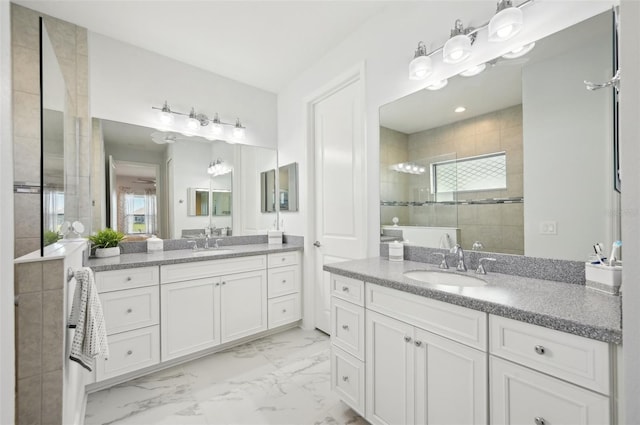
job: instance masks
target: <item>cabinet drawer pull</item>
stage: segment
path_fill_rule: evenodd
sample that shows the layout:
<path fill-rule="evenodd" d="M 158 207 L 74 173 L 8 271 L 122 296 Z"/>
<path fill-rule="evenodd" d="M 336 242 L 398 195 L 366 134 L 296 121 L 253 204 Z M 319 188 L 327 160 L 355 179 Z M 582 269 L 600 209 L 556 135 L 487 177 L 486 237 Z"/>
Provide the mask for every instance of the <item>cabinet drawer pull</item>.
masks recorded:
<path fill-rule="evenodd" d="M 540 345 L 536 345 L 534 348 L 535 352 L 540 355 L 544 355 L 545 353 L 545 349 L 544 347 Z"/>
<path fill-rule="evenodd" d="M 343 292 L 349 292 L 349 288 L 347 286 L 343 286 L 342 289 Z"/>
<path fill-rule="evenodd" d="M 128 308 L 126 311 L 126 313 L 130 314 L 130 312 L 131 314 L 133 310 L 132 309 L 132 308 Z"/>
<path fill-rule="evenodd" d="M 410 343 L 412 340 L 413 339 L 409 336 L 405 336 L 404 338 L 405 342 Z"/>
<path fill-rule="evenodd" d="M 422 345 L 422 341 L 416 340 L 414 343 L 416 347 L 420 347 Z"/>
<path fill-rule="evenodd" d="M 132 350 L 128 350 L 127 353 L 127 355 L 132 355 L 133 351 L 132 353 Z"/>
<path fill-rule="evenodd" d="M 342 379 L 344 382 L 348 382 L 349 381 L 349 377 L 347 376 L 343 376 Z"/>
<path fill-rule="evenodd" d="M 535 417 L 534 420 L 535 425 L 545 425 L 546 423 L 545 419 L 542 417 Z"/>
<path fill-rule="evenodd" d="M 345 330 L 349 330 L 349 326 L 345 324 L 346 325 L 342 325 L 342 329 Z"/>

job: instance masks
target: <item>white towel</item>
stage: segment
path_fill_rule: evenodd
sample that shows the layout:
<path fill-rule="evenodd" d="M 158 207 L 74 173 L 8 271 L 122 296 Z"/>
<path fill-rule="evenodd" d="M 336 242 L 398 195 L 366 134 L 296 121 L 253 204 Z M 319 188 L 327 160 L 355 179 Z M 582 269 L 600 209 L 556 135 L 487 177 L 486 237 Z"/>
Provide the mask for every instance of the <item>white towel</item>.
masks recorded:
<path fill-rule="evenodd" d="M 77 362 L 90 371 L 92 370 L 94 359 L 99 356 L 107 358 L 109 354 L 103 311 L 96 287 L 92 270 L 87 267 L 73 270 L 77 283 L 70 317 L 68 326 L 75 329 L 70 355 L 70 359 Z"/>
<path fill-rule="evenodd" d="M 441 236 L 439 243 L 439 248 L 442 249 L 451 249 L 452 247 L 452 242 L 449 234 L 447 233 L 446 233 Z"/>

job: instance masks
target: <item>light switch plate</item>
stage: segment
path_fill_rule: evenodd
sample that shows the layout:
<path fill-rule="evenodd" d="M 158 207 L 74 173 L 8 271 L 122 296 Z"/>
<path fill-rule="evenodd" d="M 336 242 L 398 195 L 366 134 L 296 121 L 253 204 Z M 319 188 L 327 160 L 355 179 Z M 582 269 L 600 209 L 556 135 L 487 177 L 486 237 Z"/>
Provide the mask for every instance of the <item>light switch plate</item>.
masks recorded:
<path fill-rule="evenodd" d="M 557 235 L 557 222 L 555 221 L 541 221 L 539 224 L 539 234 L 546 235 Z"/>

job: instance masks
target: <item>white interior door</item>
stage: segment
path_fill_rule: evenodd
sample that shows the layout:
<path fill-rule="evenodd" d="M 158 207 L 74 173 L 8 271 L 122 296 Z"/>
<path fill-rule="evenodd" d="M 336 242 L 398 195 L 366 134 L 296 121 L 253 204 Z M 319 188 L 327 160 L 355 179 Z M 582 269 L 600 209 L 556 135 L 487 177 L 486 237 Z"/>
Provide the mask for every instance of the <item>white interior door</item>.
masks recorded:
<path fill-rule="evenodd" d="M 366 255 L 366 206 L 365 150 L 363 132 L 364 125 L 363 121 L 362 80 L 359 74 L 338 86 L 312 104 L 312 118 L 314 145 L 315 185 L 315 234 L 316 238 L 315 259 L 315 326 L 326 333 L 330 333 L 330 275 L 322 270 L 324 264 L 360 258 Z"/>

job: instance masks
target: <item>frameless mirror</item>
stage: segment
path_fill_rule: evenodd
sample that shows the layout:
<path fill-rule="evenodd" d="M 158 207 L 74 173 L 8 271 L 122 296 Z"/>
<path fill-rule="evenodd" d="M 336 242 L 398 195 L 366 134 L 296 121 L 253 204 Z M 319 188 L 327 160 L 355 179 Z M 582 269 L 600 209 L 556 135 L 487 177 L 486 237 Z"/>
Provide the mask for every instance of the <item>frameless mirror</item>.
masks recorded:
<path fill-rule="evenodd" d="M 187 195 L 187 216 L 209 216 L 209 188 L 189 188 Z"/>
<path fill-rule="evenodd" d="M 279 168 L 278 190 L 279 194 L 278 201 L 279 199 L 279 211 L 288 211 L 293 212 L 298 211 L 298 163 L 292 163 L 287 165 L 281 166 Z"/>
<path fill-rule="evenodd" d="M 40 72 L 42 84 L 41 109 L 42 117 L 41 152 L 43 159 L 43 166 L 41 178 L 42 210 L 42 248 L 55 242 L 61 237 L 60 233 L 65 211 L 64 182 L 64 131 L 66 91 L 66 87 L 62 73 L 50 39 L 41 17 L 40 24 L 41 43 L 40 41 L 42 59 Z"/>
<path fill-rule="evenodd" d="M 584 260 L 595 242 L 609 243 L 619 238 L 619 197 L 613 187 L 613 120 L 612 89 L 586 91 L 584 81 L 607 81 L 613 74 L 613 12 L 606 12 L 537 41 L 532 51 L 517 59 L 496 58 L 488 63 L 484 72 L 472 77 L 456 76 L 440 91 L 422 90 L 380 108 L 381 227 L 383 239 L 403 238 L 413 243 L 444 249 L 458 242 L 463 248 L 549 258 Z"/>

